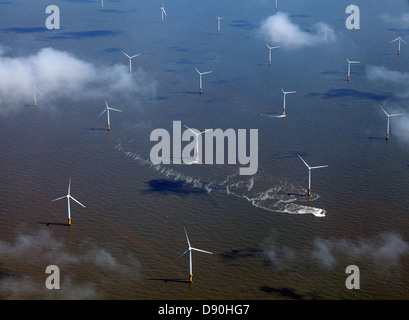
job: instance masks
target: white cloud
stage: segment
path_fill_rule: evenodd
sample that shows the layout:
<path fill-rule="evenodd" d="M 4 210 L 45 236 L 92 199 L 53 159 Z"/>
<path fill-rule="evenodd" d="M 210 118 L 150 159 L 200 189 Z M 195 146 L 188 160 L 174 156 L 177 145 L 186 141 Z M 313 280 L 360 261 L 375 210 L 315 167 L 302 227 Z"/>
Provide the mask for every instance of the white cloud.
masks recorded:
<path fill-rule="evenodd" d="M 37 86 L 44 95 L 43 99 L 68 98 L 72 100 L 79 100 L 87 98 L 95 98 L 104 99 L 115 94 L 119 94 L 123 97 L 145 94 L 154 94 L 156 89 L 156 81 L 140 68 L 133 71 L 133 76 L 129 77 L 128 64 L 122 63 L 111 66 L 97 66 L 91 63 L 84 61 L 65 51 L 59 51 L 52 48 L 45 48 L 33 55 L 22 57 L 5 56 L 10 50 L 0 45 L 0 111 L 12 109 L 21 104 L 33 103 L 33 85 Z"/>
<path fill-rule="evenodd" d="M 303 31 L 297 24 L 293 23 L 287 13 L 279 12 L 276 14 L 268 17 L 261 22 L 259 30 L 260 35 L 273 45 L 279 45 L 285 48 L 300 48 L 300 47 L 316 45 L 324 42 L 325 28 L 331 29 L 329 26 L 321 22 L 313 26 L 311 32 Z M 335 33 L 331 31 L 327 31 L 327 41 L 333 41 L 335 38 Z"/>
<path fill-rule="evenodd" d="M 0 298 L 21 299 L 53 298 L 58 299 L 93 299 L 99 296 L 104 296 L 104 287 L 97 284 L 112 281 L 111 286 L 121 281 L 127 282 L 129 278 L 139 277 L 141 266 L 138 260 L 130 253 L 122 252 L 118 258 L 106 249 L 84 240 L 74 252 L 63 243 L 54 237 L 49 230 L 41 230 L 25 234 L 18 234 L 14 240 L 10 241 L 0 240 L 0 261 L 4 261 L 0 266 Z M 51 264 L 56 265 L 60 268 L 61 276 L 61 290 L 55 293 L 45 289 L 44 282 L 47 276 L 44 269 Z M 85 270 L 89 270 L 92 276 L 86 280 L 78 280 L 75 269 Z M 14 266 L 22 266 L 23 270 L 28 268 L 34 272 L 26 275 L 19 267 L 11 269 Z M 43 280 L 34 279 L 33 274 L 43 274 Z"/>
<path fill-rule="evenodd" d="M 386 232 L 375 238 L 369 239 L 362 239 L 354 242 L 346 239 L 332 240 L 328 240 L 317 238 L 314 242 L 314 248 L 312 256 L 316 261 L 325 266 L 329 267 L 335 264 L 339 255 L 350 256 L 356 258 L 371 258 L 376 263 L 383 263 L 387 262 L 390 265 L 396 264 L 399 260 L 401 256 L 409 251 L 409 244 L 403 240 L 399 234 Z"/>
<path fill-rule="evenodd" d="M 409 85 L 409 73 L 405 72 L 391 70 L 383 66 L 367 66 L 366 71 L 366 75 L 369 80 L 374 81 L 378 81 L 393 82 L 399 84 L 405 85 Z"/>
<path fill-rule="evenodd" d="M 381 15 L 381 19 L 387 24 L 390 26 L 395 27 L 404 28 L 408 28 L 409 26 L 409 13 L 403 13 L 399 16 L 392 16 L 389 14 L 383 14 Z"/>

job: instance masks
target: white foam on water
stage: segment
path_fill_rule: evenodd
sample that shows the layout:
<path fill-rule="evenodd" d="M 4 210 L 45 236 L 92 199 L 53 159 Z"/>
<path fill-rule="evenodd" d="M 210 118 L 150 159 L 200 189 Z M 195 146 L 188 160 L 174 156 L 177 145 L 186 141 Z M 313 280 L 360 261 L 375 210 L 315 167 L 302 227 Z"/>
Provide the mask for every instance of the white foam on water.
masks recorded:
<path fill-rule="evenodd" d="M 203 189 L 209 193 L 216 190 L 226 193 L 248 201 L 254 206 L 261 209 L 273 212 L 292 214 L 311 214 L 317 217 L 325 217 L 325 211 L 323 209 L 295 203 L 296 202 L 314 201 L 318 199 L 319 195 L 314 193 L 309 197 L 306 196 L 303 188 L 295 186 L 285 181 L 281 181 L 276 185 L 265 190 L 265 182 L 257 184 L 257 176 L 252 176 L 251 178 L 245 179 L 237 173 L 229 175 L 222 181 L 210 181 L 204 182 L 199 178 L 195 178 L 188 175 L 184 174 L 165 164 L 153 164 L 150 159 L 146 159 L 135 152 L 129 151 L 127 147 L 118 142 L 115 146 L 116 149 L 137 162 L 139 165 L 146 166 L 156 171 L 167 178 L 177 181 L 182 181 L 196 188 Z"/>

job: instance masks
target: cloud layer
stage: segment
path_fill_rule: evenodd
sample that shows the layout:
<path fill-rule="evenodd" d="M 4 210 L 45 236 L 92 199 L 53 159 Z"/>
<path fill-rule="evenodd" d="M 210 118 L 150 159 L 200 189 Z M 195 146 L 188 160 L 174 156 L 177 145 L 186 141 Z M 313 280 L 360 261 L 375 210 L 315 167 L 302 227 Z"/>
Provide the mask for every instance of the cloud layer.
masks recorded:
<path fill-rule="evenodd" d="M 314 25 L 311 32 L 304 31 L 296 24 L 292 22 L 288 14 L 281 12 L 268 17 L 261 22 L 259 30 L 260 35 L 273 45 L 279 45 L 285 48 L 290 48 L 294 49 L 306 46 L 312 46 L 324 42 L 326 32 L 327 42 L 335 40 L 335 33 L 331 31 L 324 32 L 326 28 L 332 29 L 328 25 L 321 23 Z"/>
<path fill-rule="evenodd" d="M 340 262 L 345 263 L 345 259 L 368 259 L 374 263 L 391 267 L 398 264 L 401 257 L 409 252 L 409 244 L 403 240 L 399 234 L 385 232 L 376 237 L 354 241 L 345 238 L 337 239 L 329 239 L 315 238 L 314 241 L 312 251 L 308 254 L 313 262 L 322 267 L 329 268 L 333 267 Z M 277 268 L 287 268 L 290 264 L 297 263 L 299 256 L 305 256 L 305 252 L 299 252 L 295 249 L 286 246 L 280 247 L 275 246 L 273 239 L 269 239 L 269 244 L 265 252 L 271 263 Z"/>
<path fill-rule="evenodd" d="M 0 241 L 0 260 L 9 265 L 23 265 L 39 272 L 43 271 L 41 281 L 18 273 L 9 274 L 1 269 L 5 267 L 0 264 L 0 299 L 34 299 L 43 298 L 64 299 L 93 299 L 104 297 L 103 287 L 97 284 L 102 283 L 116 283 L 139 277 L 141 265 L 136 258 L 130 253 L 117 257 L 106 249 L 89 242 L 82 242 L 74 252 L 68 248 L 48 231 L 42 230 L 27 234 L 20 234 L 12 241 Z M 45 272 L 45 267 L 52 264 L 57 265 L 60 269 L 61 290 L 46 290 L 45 281 L 48 276 Z M 77 279 L 75 269 L 84 270 L 84 268 L 90 272 L 90 277 Z M 75 271 L 68 274 L 67 270 Z"/>
<path fill-rule="evenodd" d="M 38 93 L 38 100 L 42 99 L 47 100 L 51 99 L 66 98 L 73 100 L 79 100 L 89 98 L 95 98 L 104 99 L 112 95 L 119 94 L 126 96 L 146 94 L 154 94 L 156 87 L 156 82 L 151 78 L 140 68 L 134 68 L 133 77 L 129 76 L 128 65 L 120 55 L 121 62 L 112 66 L 97 66 L 91 63 L 84 61 L 65 51 L 59 51 L 52 48 L 45 48 L 33 55 L 22 57 L 11 57 L 6 55 L 11 49 L 0 46 L 0 111 L 12 109 L 19 105 L 32 103 L 34 99 L 33 86 L 37 86 L 43 95 L 42 98 Z"/>

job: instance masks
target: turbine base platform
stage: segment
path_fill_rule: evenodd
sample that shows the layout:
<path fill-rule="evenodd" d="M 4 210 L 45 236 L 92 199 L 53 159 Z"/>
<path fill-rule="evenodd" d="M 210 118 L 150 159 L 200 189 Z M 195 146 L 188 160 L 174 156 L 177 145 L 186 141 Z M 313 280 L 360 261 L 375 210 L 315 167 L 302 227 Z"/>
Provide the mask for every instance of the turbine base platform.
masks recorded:
<path fill-rule="evenodd" d="M 189 280 L 189 283 L 192 283 L 193 279 L 192 281 L 193 276 L 191 273 L 189 276 L 188 282 Z"/>

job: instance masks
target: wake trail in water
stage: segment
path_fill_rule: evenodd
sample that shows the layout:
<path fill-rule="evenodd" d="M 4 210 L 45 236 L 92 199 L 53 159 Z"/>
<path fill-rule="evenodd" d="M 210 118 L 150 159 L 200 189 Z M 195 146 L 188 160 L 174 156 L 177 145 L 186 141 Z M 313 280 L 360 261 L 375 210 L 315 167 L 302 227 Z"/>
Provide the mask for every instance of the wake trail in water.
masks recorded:
<path fill-rule="evenodd" d="M 166 178 L 176 181 L 181 181 L 195 188 L 207 191 L 209 193 L 216 190 L 248 201 L 254 206 L 261 209 L 273 212 L 292 214 L 312 214 L 317 217 L 325 217 L 325 212 L 323 209 L 299 204 L 295 202 L 308 202 L 318 200 L 319 194 L 313 194 L 309 197 L 307 197 L 303 188 L 291 184 L 286 181 L 280 181 L 266 190 L 266 186 L 271 185 L 271 181 L 263 181 L 263 177 L 253 176 L 247 179 L 237 173 L 230 174 L 218 181 L 213 176 L 209 182 L 204 179 L 192 177 L 177 170 L 173 167 L 182 165 L 158 164 L 153 164 L 150 159 L 145 158 L 120 141 L 116 142 L 115 149 L 136 162 L 140 165 L 148 167 Z"/>

